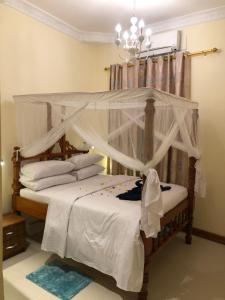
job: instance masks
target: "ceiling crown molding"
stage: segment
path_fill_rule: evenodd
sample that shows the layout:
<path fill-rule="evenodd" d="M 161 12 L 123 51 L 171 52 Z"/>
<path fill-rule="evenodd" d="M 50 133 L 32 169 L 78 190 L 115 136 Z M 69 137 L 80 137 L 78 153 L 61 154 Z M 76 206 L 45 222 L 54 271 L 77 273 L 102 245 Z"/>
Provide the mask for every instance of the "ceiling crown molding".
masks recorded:
<path fill-rule="evenodd" d="M 182 16 L 169 19 L 149 25 L 152 29 L 154 33 L 159 32 L 170 30 L 179 29 L 190 26 L 198 24 L 217 20 L 225 18 L 225 6 L 221 6 L 215 8 L 199 11 L 191 14 L 185 15 Z"/>
<path fill-rule="evenodd" d="M 114 41 L 114 34 L 82 31 L 74 27 L 60 19 L 56 17 L 34 5 L 25 0 L 0 0 L 0 2 L 21 12 L 22 13 L 27 15 L 53 28 L 73 38 L 80 41 L 91 42 L 95 42 L 110 43 Z"/>
<path fill-rule="evenodd" d="M 67 23 L 32 4 L 25 0 L 0 0 L 0 2 L 13 8 L 43 23 L 79 41 L 92 42 L 109 43 L 113 43 L 115 39 L 115 35 L 112 33 L 88 32 L 82 31 L 74 27 Z M 221 6 L 214 8 L 210 9 L 201 11 L 179 17 L 173 18 L 152 24 L 147 25 L 146 27 L 151 27 L 154 33 L 176 29 L 180 29 L 186 27 L 197 24 L 216 20 L 225 18 L 225 6 Z"/>

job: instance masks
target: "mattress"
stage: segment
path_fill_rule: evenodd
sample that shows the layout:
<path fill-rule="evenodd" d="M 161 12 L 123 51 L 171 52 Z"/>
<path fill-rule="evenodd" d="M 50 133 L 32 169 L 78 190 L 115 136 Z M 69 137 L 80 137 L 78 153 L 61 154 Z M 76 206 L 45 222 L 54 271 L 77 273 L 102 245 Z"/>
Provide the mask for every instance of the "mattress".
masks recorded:
<path fill-rule="evenodd" d="M 56 186 L 36 192 L 29 189 L 28 188 L 24 188 L 20 190 L 20 196 L 24 198 L 32 200 L 38 202 L 48 204 L 53 195 L 56 195 L 59 191 L 62 195 L 62 191 L 66 195 L 71 192 L 76 185 L 79 189 L 79 182 L 74 182 L 76 183 L 72 183 Z M 162 182 L 162 185 L 168 185 L 172 188 L 170 190 L 162 192 L 163 212 L 165 215 L 168 211 L 172 209 L 181 202 L 187 197 L 188 193 L 186 188 L 182 186 L 174 184 L 170 184 Z M 120 185 L 110 189 L 105 190 L 114 194 L 115 196 L 120 193 L 127 191 L 135 186 L 135 182 L 138 178 L 134 178 L 134 181 L 130 181 L 120 186 Z M 101 181 L 102 176 L 109 176 L 107 175 L 97 175 Z M 137 201 L 137 207 L 139 210 L 140 202 L 141 201 Z M 101 197 L 103 202 L 105 197 Z M 131 201 L 127 201 L 128 203 L 132 203 Z M 91 178 L 87 181 L 90 182 Z M 84 180 L 81 181 L 84 182 Z"/>

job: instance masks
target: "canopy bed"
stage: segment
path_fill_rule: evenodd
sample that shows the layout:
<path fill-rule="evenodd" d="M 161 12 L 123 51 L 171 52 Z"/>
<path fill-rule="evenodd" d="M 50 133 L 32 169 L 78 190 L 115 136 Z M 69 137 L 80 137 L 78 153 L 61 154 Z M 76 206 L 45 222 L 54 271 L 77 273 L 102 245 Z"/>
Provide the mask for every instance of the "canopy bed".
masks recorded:
<path fill-rule="evenodd" d="M 105 195 L 110 198 L 98 205 L 101 214 L 105 213 L 103 220 L 107 220 L 116 215 L 121 226 L 125 228 L 124 233 L 129 241 L 129 234 L 133 225 L 132 218 L 138 228 L 138 248 L 134 251 L 128 246 L 130 252 L 140 254 L 138 266 L 143 266 L 140 286 L 130 287 L 128 283 L 121 282 L 118 278 L 121 274 L 114 275 L 113 271 L 107 269 L 107 258 L 103 257 L 106 267 L 100 266 L 95 262 L 86 263 L 95 267 L 101 271 L 113 276 L 116 280 L 119 287 L 127 290 L 138 292 L 138 300 L 147 300 L 150 263 L 153 256 L 179 231 L 186 230 L 186 243 L 191 244 L 191 240 L 195 190 L 199 189 L 198 176 L 196 177 L 196 162 L 199 158 L 197 123 L 198 123 L 198 107 L 197 103 L 153 89 L 145 88 L 127 90 L 96 93 L 74 93 L 15 96 L 17 111 L 18 142 L 21 148 L 15 146 L 13 157 L 14 178 L 13 183 L 13 210 L 19 212 L 23 212 L 46 221 L 46 228 L 42 248 L 48 251 L 54 251 L 63 257 L 66 253 L 66 240 L 61 249 L 55 249 L 59 246 L 52 246 L 56 241 L 49 241 L 54 236 L 62 234 L 72 245 L 75 240 L 81 244 L 86 245 L 82 238 L 78 238 L 70 228 L 79 215 L 86 213 L 87 224 L 85 218 L 80 220 L 80 225 L 76 223 L 73 228 L 79 227 L 84 221 L 87 226 L 92 226 L 92 215 L 96 212 L 101 220 L 101 216 L 96 207 L 87 207 L 93 203 L 98 203 L 100 197 Z M 65 133 L 72 127 L 86 142 L 100 150 L 112 159 L 122 164 L 125 169 L 132 171 L 134 176 L 141 173 L 143 178 L 142 200 L 135 203 L 130 201 L 115 201 L 115 192 L 132 185 L 137 178 L 128 176 L 112 177 L 108 180 L 106 175 L 93 176 L 93 179 L 86 179 L 74 184 L 64 185 L 76 194 L 78 200 L 74 201 L 74 196 L 70 196 L 71 205 L 67 206 L 63 214 L 68 210 L 68 228 L 64 232 L 58 223 L 52 232 L 52 219 L 56 210 L 56 206 L 61 207 L 66 193 L 58 186 L 54 188 L 54 193 L 59 198 L 54 201 L 43 201 L 43 197 L 49 196 L 49 191 L 53 189 L 46 189 L 35 194 L 23 188 L 19 180 L 21 167 L 25 162 L 58 159 L 64 160 L 82 152 L 69 144 L 65 138 Z M 168 194 L 175 198 L 175 194 L 161 193 L 160 188 L 160 183 L 157 173 L 154 169 L 172 146 L 187 153 L 189 157 L 187 194 L 183 188 L 184 194 L 165 209 L 164 203 L 169 203 Z M 107 128 L 109 112 L 113 112 L 120 118 L 119 127 L 115 128 Z M 125 258 L 121 264 L 131 273 L 137 261 L 136 257 L 130 260 Z M 77 258 L 75 254 L 70 253 L 74 248 L 67 248 L 67 257 Z M 117 243 L 121 235 L 118 231 L 111 233 Z M 117 142 L 119 137 L 129 142 L 124 146 Z M 183 187 L 171 185 L 174 192 Z M 78 193 L 78 191 L 86 188 L 85 194 Z M 106 234 L 104 224 L 101 229 Z M 113 204 L 118 204 L 119 208 L 113 207 Z M 126 232 L 127 223 L 130 227 Z M 98 185 L 105 185 L 101 189 Z M 110 216 L 110 209 L 114 212 Z M 73 213 L 77 217 L 72 219 Z M 79 261 L 85 263 L 85 259 Z M 108 206 L 104 208 L 105 202 Z M 131 261 L 133 265 L 128 265 Z"/>

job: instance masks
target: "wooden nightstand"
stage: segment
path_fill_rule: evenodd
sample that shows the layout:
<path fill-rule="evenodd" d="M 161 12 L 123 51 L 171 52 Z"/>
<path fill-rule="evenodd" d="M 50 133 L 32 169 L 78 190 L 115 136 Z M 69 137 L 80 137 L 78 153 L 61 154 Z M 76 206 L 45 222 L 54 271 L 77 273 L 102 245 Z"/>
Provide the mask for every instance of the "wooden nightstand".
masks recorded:
<path fill-rule="evenodd" d="M 3 215 L 3 259 L 6 259 L 11 257 L 21 252 L 25 251 L 26 247 L 25 234 L 25 221 L 22 217 L 12 213 L 8 214 Z"/>

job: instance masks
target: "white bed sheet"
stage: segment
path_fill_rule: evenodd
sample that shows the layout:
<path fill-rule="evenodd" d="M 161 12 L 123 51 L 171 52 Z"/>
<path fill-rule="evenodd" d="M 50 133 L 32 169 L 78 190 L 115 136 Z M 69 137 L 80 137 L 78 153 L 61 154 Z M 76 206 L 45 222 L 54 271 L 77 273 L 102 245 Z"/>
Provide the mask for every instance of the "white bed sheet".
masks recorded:
<path fill-rule="evenodd" d="M 142 286 L 144 263 L 144 250 L 142 241 L 140 237 L 141 201 L 129 201 L 119 200 L 115 196 L 133 187 L 137 178 L 128 176 L 112 176 L 98 175 L 91 178 L 74 183 L 53 187 L 37 192 L 33 192 L 28 189 L 21 190 L 21 196 L 32 200 L 50 204 L 49 206 L 44 236 L 41 249 L 56 253 L 63 257 L 71 258 L 79 262 L 83 263 L 115 278 L 118 287 L 125 290 L 135 292 L 139 292 Z M 163 207 L 164 214 L 184 199 L 187 195 L 187 190 L 181 186 L 171 185 L 173 189 L 162 193 Z"/>
<path fill-rule="evenodd" d="M 80 185 L 78 184 L 80 183 L 76 182 L 75 183 L 71 183 L 58 186 L 55 186 L 44 190 L 36 192 L 31 190 L 27 188 L 24 188 L 20 190 L 20 196 L 34 201 L 48 204 L 51 198 L 52 198 L 52 194 L 55 194 L 58 190 L 63 191 L 64 191 L 66 195 L 70 189 L 76 185 Z M 187 197 L 188 193 L 186 188 L 182 186 L 174 184 L 162 183 L 160 184 L 165 185 L 167 185 L 171 186 L 171 190 L 163 192 L 162 191 L 163 212 L 164 214 L 173 208 L 177 205 L 183 200 Z M 116 195 L 129 189 L 130 188 L 134 187 L 134 185 L 133 181 L 132 181 L 123 186 L 126 187 L 119 190 L 117 188 L 118 193 L 114 195 Z M 140 201 L 137 201 L 138 205 L 140 205 Z M 101 176 L 108 176 L 106 175 L 98 175 Z M 128 203 L 133 203 L 130 201 L 128 201 Z M 101 199 L 103 200 L 102 196 Z"/>

